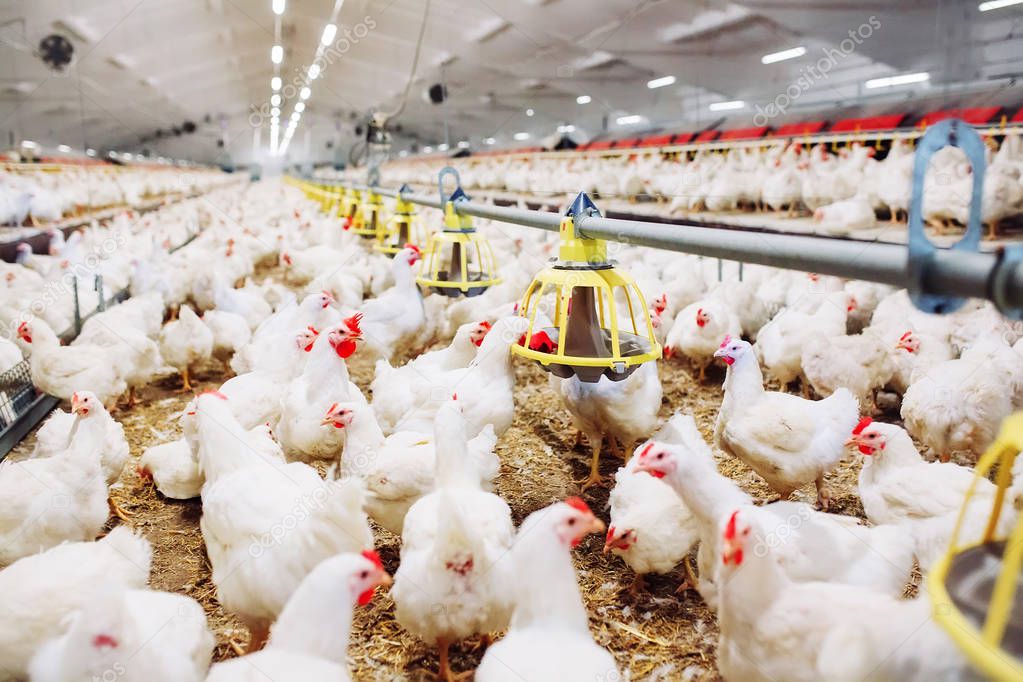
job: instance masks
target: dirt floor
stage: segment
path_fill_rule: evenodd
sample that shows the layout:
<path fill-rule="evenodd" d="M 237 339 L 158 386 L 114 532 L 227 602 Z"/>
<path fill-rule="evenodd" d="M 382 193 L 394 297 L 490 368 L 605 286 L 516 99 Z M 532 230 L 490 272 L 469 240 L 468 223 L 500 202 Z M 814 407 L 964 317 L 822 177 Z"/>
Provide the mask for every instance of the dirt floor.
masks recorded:
<path fill-rule="evenodd" d="M 575 551 L 575 563 L 596 642 L 613 652 L 627 680 L 716 680 L 715 649 L 718 631 L 715 617 L 694 591 L 676 595 L 682 572 L 648 579 L 649 593 L 634 598 L 628 591 L 634 576 L 620 558 L 602 554 L 603 538 L 591 535 Z M 575 482 L 588 474 L 588 446 L 574 447 L 575 434 L 566 411 L 548 386 L 546 374 L 535 364 L 516 358 L 517 389 L 515 421 L 496 446 L 503 466 L 496 489 L 510 505 L 517 524 L 533 511 L 579 491 Z M 217 638 L 215 661 L 236 655 L 231 643 L 244 646 L 249 636 L 245 628 L 219 606 L 199 526 L 201 502 L 164 499 L 148 481 L 138 477 L 131 461 L 111 495 L 130 516 L 130 525 L 145 534 L 154 547 L 151 587 L 186 594 L 202 603 Z M 381 591 L 369 606 L 357 609 L 348 657 L 354 681 L 423 680 L 438 668 L 436 651 L 405 632 L 394 620 L 393 602 Z M 140 404 L 130 411 L 118 411 L 114 416 L 123 423 L 133 457 L 139 457 L 146 447 L 178 438 L 181 432 L 176 418 L 192 395 L 180 392 L 180 380 L 174 377 L 149 386 L 139 394 Z M 666 418 L 678 410 L 693 414 L 709 441 L 722 395 L 723 370 L 712 367 L 703 385 L 696 382 L 685 363 L 658 363 L 664 394 L 660 416 Z M 858 459 L 851 456 L 827 478 L 833 497 L 832 512 L 863 516 L 856 490 Z M 761 500 L 773 497 L 761 479 L 743 464 L 717 453 L 720 469 Z M 471 640 L 452 647 L 452 664 L 456 671 L 473 670 L 484 652 Z M 213 362 L 192 377 L 196 392 L 215 388 L 232 375 Z M 399 538 L 376 528 L 377 545 L 387 569 L 393 573 L 398 564 Z M 351 377 L 368 396 L 373 365 L 357 353 L 349 361 Z M 593 510 L 607 522 L 607 489 L 593 488 L 582 494 Z M 609 479 L 621 463 L 604 450 L 601 469 Z M 809 485 L 792 498 L 814 504 L 815 491 Z M 34 436 L 20 444 L 12 456 L 30 451 Z"/>

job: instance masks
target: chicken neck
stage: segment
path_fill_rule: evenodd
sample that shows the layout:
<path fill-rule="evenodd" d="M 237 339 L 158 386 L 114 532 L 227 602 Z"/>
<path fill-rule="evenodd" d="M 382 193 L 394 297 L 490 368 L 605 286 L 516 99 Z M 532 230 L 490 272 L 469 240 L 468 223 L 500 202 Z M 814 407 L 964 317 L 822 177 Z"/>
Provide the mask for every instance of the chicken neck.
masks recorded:
<path fill-rule="evenodd" d="M 273 625 L 268 647 L 282 649 L 332 661 L 342 666 L 347 666 L 346 662 L 354 605 L 351 595 L 345 589 L 347 582 L 337 580 L 334 574 L 311 572 L 295 591 Z"/>
<path fill-rule="evenodd" d="M 537 626 L 553 629 L 566 629 L 589 634 L 587 613 L 583 604 L 569 550 L 557 540 L 556 536 L 545 528 L 535 526 L 531 528 L 520 529 L 519 537 L 513 549 L 513 559 L 517 575 L 515 579 L 516 605 L 511 622 L 511 629 L 520 629 Z"/>

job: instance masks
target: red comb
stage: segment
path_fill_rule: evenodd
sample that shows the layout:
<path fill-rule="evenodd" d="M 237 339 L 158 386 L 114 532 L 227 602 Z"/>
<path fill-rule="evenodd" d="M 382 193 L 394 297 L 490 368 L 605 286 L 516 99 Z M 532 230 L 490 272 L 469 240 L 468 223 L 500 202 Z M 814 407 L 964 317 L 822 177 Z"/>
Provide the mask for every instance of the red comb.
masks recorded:
<path fill-rule="evenodd" d="M 350 317 L 343 320 L 344 325 L 352 332 L 361 334 L 360 322 L 363 317 L 363 313 L 358 312 Z"/>
<path fill-rule="evenodd" d="M 211 391 L 206 391 L 200 394 L 200 396 L 210 395 L 226 401 L 228 398 L 226 395 L 219 391 L 215 390 L 209 390 Z"/>
<path fill-rule="evenodd" d="M 19 333 L 23 331 L 27 328 L 28 324 L 27 321 L 23 321 L 18 325 L 17 330 Z"/>
<path fill-rule="evenodd" d="M 312 326 L 307 326 L 307 329 L 315 335 L 319 335 L 319 331 Z"/>
<path fill-rule="evenodd" d="M 458 401 L 457 400 L 458 398 L 457 393 L 453 393 L 452 396 L 452 400 Z"/>
<path fill-rule="evenodd" d="M 118 640 L 112 636 L 107 634 L 98 634 L 93 638 L 92 643 L 93 647 L 98 648 L 117 648 L 119 644 Z"/>
<path fill-rule="evenodd" d="M 492 328 L 492 326 L 490 322 L 485 320 L 479 323 L 479 325 L 483 328 L 488 330 Z"/>
<path fill-rule="evenodd" d="M 730 517 L 725 529 L 724 534 L 725 539 L 730 540 L 735 540 L 737 533 L 737 516 L 740 510 L 735 510 Z"/>
<path fill-rule="evenodd" d="M 653 448 L 654 444 L 652 441 L 642 447 L 638 454 L 640 458 L 644 456 Z"/>
<path fill-rule="evenodd" d="M 910 331 L 907 331 L 900 336 L 899 341 L 903 341 L 907 339 L 912 333 L 911 329 Z"/>
<path fill-rule="evenodd" d="M 382 569 L 383 565 L 381 559 L 379 555 L 376 551 L 372 550 L 363 550 L 361 553 L 362 556 L 370 561 L 378 568 Z"/>
<path fill-rule="evenodd" d="M 566 499 L 565 503 L 571 507 L 581 512 L 593 514 L 585 501 L 581 498 L 577 496 L 573 496 Z"/>
<path fill-rule="evenodd" d="M 421 252 L 420 248 L 416 245 L 411 243 L 406 243 L 403 248 L 406 248 L 411 249 L 418 255 L 416 256 L 421 256 Z"/>
<path fill-rule="evenodd" d="M 858 435 L 873 422 L 872 418 L 869 416 L 865 416 L 861 418 L 852 432 L 853 435 Z"/>
<path fill-rule="evenodd" d="M 719 347 L 720 348 L 725 348 L 731 340 L 731 336 L 730 335 L 726 335 L 723 340 Z"/>

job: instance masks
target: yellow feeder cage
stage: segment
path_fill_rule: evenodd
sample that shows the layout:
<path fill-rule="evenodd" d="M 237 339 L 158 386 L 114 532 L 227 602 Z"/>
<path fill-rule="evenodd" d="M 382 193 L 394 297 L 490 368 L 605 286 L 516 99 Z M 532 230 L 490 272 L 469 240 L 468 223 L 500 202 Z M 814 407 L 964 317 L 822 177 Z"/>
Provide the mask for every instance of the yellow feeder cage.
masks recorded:
<path fill-rule="evenodd" d="M 537 274 L 519 305 L 520 315 L 529 319 L 529 327 L 521 342 L 511 346 L 513 353 L 537 361 L 544 369 L 561 378 L 578 377 L 582 382 L 595 383 L 603 376 L 613 381 L 625 379 L 643 363 L 660 359 L 662 349 L 656 339 L 644 296 L 633 278 L 627 273 L 617 270 L 607 256 L 606 241 L 587 237 L 577 233 L 574 217 L 600 214 L 586 193 L 581 193 L 563 217 L 560 227 L 561 244 L 557 263 Z M 537 322 L 552 313 L 551 322 Z"/>
<path fill-rule="evenodd" d="M 448 199 L 444 201 L 444 229 L 431 235 L 416 283 L 423 287 L 428 287 L 440 294 L 452 297 L 465 296 L 470 297 L 478 295 L 502 281 L 497 272 L 496 262 L 489 242 L 475 230 L 471 216 L 458 214 L 455 207 L 456 202 L 468 199 L 459 185 Z M 446 174 L 458 174 L 448 166 L 439 173 L 439 184 Z"/>
<path fill-rule="evenodd" d="M 378 239 L 378 233 L 382 234 L 385 226 L 382 220 L 383 200 L 379 194 L 366 190 L 363 194 L 361 203 L 356 203 L 357 210 L 353 214 L 348 229 L 364 239 Z"/>
<path fill-rule="evenodd" d="M 395 254 L 402 250 L 406 244 L 422 244 L 426 243 L 424 228 L 416 213 L 414 204 L 403 199 L 401 194 L 412 191 L 407 185 L 402 185 L 398 192 L 395 205 L 394 212 L 386 224 L 382 235 L 374 246 L 376 252 L 388 254 Z"/>
<path fill-rule="evenodd" d="M 968 490 L 953 533 L 949 551 L 932 569 L 927 579 L 927 587 L 936 620 L 959 647 L 973 666 L 986 677 L 997 680 L 1023 680 L 1023 538 L 1023 514 L 1019 514 L 1013 526 L 1010 518 L 999 518 L 1004 514 L 1013 514 L 1012 501 L 1006 499 L 1012 480 L 1012 464 L 1023 447 L 1023 411 L 1004 420 L 997 439 L 978 461 L 973 482 Z M 997 464 L 997 492 L 982 538 L 960 538 L 977 485 Z"/>

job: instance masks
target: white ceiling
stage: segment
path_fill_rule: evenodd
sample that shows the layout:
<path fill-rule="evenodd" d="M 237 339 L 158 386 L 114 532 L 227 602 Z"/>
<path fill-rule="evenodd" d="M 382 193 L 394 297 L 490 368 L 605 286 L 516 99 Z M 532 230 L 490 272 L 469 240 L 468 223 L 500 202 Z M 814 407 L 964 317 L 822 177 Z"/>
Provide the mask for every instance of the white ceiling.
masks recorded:
<path fill-rule="evenodd" d="M 405 110 L 395 122 L 425 145 L 466 140 L 477 149 L 488 136 L 510 145 L 515 132 L 529 132 L 533 141 L 553 133 L 559 123 L 574 123 L 581 138 L 602 133 L 607 118 L 609 135 L 662 127 L 694 129 L 720 120 L 707 104 L 720 99 L 741 99 L 765 106 L 862 24 L 874 23 L 870 35 L 797 99 L 790 113 L 773 122 L 810 117 L 815 109 L 855 106 L 872 110 L 890 107 L 913 108 L 923 96 L 939 103 L 982 102 L 1019 105 L 1023 95 L 1013 79 L 1023 73 L 1023 5 L 985 13 L 977 12 L 977 0 L 753 0 L 730 3 L 725 0 L 432 0 L 418 75 Z M 260 147 L 254 149 L 253 111 L 268 110 L 274 21 L 270 0 L 7 0 L 0 3 L 0 148 L 25 137 L 45 144 L 136 151 L 144 147 L 162 155 L 212 161 L 226 159 L 216 140 L 224 137 L 229 158 L 238 164 L 262 159 L 269 135 L 268 121 L 259 122 Z M 372 109 L 395 107 L 407 80 L 425 0 L 345 0 L 340 13 L 338 37 L 367 28 L 364 38 L 338 44 L 338 56 L 312 85 L 313 94 L 289 150 L 289 160 L 328 160 L 348 154 L 356 121 Z M 299 78 L 311 61 L 334 0 L 288 0 L 282 30 L 284 82 Z M 50 72 L 32 52 L 41 38 L 56 31 L 68 36 L 75 47 L 75 62 L 63 75 Z M 864 91 L 868 78 L 928 70 L 933 78 L 926 86 Z M 806 57 L 766 66 L 759 62 L 763 54 L 797 45 L 808 48 Z M 444 80 L 451 96 L 445 105 L 431 105 L 421 96 L 428 85 Z M 139 141 L 188 120 L 199 125 L 196 134 Z M 649 91 L 645 81 L 661 75 L 676 75 L 676 85 Z M 752 126 L 753 108 L 731 115 L 728 127 Z M 614 124 L 624 113 L 644 114 L 647 122 L 632 128 Z M 395 151 L 413 142 L 407 135 L 397 135 Z M 581 93 L 594 98 L 588 105 L 575 103 Z M 283 103 L 284 124 L 295 101 Z M 471 37 L 494 33 L 480 42 Z"/>

